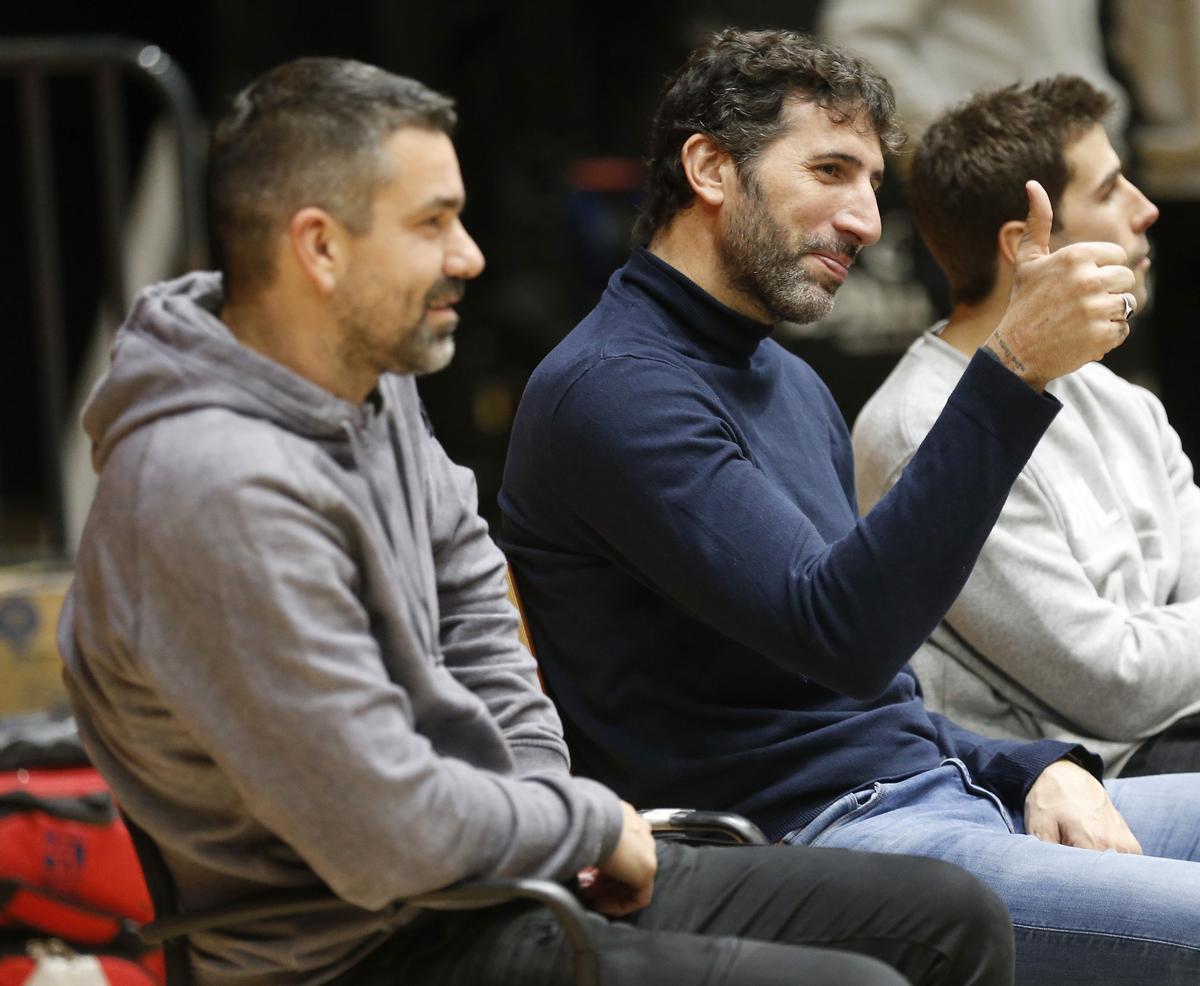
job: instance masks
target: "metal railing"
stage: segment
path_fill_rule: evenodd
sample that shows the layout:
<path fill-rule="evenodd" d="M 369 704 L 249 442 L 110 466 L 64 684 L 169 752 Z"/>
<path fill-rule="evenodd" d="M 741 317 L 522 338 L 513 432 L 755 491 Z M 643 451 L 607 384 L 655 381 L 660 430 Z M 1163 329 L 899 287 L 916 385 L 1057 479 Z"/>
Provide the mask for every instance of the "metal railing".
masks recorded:
<path fill-rule="evenodd" d="M 185 76 L 166 53 L 150 43 L 115 37 L 32 37 L 0 39 L 0 78 L 16 79 L 20 122 L 18 144 L 22 148 L 34 322 L 38 363 L 36 375 L 41 434 L 43 481 L 51 549 L 60 556 L 66 553 L 63 484 L 59 455 L 66 406 L 68 381 L 63 309 L 63 284 L 49 82 L 62 77 L 90 78 L 96 140 L 102 264 L 101 303 L 114 320 L 123 317 L 128 301 L 125 290 L 123 229 L 128 185 L 127 136 L 122 83 L 127 79 L 146 84 L 171 122 L 177 144 L 182 225 L 180 232 L 180 266 L 197 266 L 206 254 L 201 185 L 202 150 L 194 98 Z"/>

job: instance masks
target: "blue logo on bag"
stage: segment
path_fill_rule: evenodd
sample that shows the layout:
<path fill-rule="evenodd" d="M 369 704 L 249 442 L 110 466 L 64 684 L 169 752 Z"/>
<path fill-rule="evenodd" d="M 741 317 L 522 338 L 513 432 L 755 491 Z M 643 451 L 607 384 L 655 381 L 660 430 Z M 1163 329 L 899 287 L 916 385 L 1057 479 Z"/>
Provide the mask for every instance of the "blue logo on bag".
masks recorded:
<path fill-rule="evenodd" d="M 31 600 L 25 597 L 13 596 L 0 601 L 0 639 L 9 644 L 13 651 L 19 654 L 26 650 L 39 628 L 39 616 L 37 608 Z"/>
<path fill-rule="evenodd" d="M 61 893 L 72 889 L 79 883 L 86 861 L 86 848 L 82 839 L 73 834 L 55 831 L 48 831 L 44 833 L 43 852 L 43 863 L 48 883 L 54 889 Z"/>

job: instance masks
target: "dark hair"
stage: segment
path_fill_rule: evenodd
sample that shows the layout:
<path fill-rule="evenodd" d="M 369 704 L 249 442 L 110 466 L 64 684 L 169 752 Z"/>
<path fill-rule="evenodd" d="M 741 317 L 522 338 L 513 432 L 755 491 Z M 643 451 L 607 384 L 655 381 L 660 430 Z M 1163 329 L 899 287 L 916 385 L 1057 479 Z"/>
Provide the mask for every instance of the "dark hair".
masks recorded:
<path fill-rule="evenodd" d="M 669 78 L 662 92 L 652 124 L 647 196 L 634 236 L 636 243 L 646 243 L 692 201 L 694 195 L 680 162 L 681 147 L 695 132 L 711 136 L 731 155 L 740 172 L 787 126 L 781 115 L 787 98 L 811 101 L 848 121 L 864 113 L 886 149 L 898 150 L 904 139 L 894 119 L 895 103 L 892 87 L 862 59 L 805 35 L 785 30 L 744 31 L 727 27 L 690 55 L 684 65 Z"/>
<path fill-rule="evenodd" d="M 414 81 L 356 61 L 330 58 L 301 58 L 272 69 L 238 93 L 226 115 L 218 122 L 211 141 L 208 183 L 209 220 L 228 296 L 252 293 L 274 277 L 271 241 L 298 210 L 308 205 L 324 208 L 356 233 L 369 229 L 372 203 L 379 185 L 391 177 L 380 147 L 392 131 L 409 126 L 452 133 L 456 120 L 453 101 Z"/>
<path fill-rule="evenodd" d="M 1055 211 L 1070 177 L 1064 149 L 1107 115 L 1114 105 L 1112 98 L 1075 75 L 1057 75 L 1024 88 L 1014 85 L 976 96 L 942 114 L 930 127 L 915 149 L 909 183 L 909 204 L 918 230 L 949 282 L 952 302 L 974 304 L 985 298 L 995 285 L 998 254 L 997 232 L 1005 222 L 1024 219 L 1029 209 L 1024 184 L 1033 178 L 1042 184 Z"/>

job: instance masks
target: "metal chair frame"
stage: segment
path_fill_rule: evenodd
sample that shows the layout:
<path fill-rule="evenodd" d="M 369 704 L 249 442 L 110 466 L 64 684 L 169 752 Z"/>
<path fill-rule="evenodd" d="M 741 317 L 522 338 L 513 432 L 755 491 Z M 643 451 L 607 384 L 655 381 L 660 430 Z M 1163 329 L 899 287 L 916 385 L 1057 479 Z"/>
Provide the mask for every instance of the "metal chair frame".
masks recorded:
<path fill-rule="evenodd" d="M 168 986 L 192 986 L 193 981 L 185 938 L 197 932 L 234 928 L 251 922 L 273 918 L 340 911 L 352 906 L 326 891 L 275 896 L 186 912 L 179 910 L 177 891 L 157 844 L 129 818 L 124 815 L 155 909 L 156 919 L 138 929 L 145 945 L 164 945 Z M 512 878 L 472 881 L 404 899 L 398 903 L 426 909 L 456 911 L 487 907 L 521 899 L 532 900 L 547 908 L 563 928 L 573 954 L 575 986 L 600 986 L 599 962 L 585 907 L 565 886 L 549 880 Z M 756 826 L 740 816 L 719 812 L 662 809 L 643 812 L 654 832 L 686 836 L 696 834 L 706 841 L 723 841 L 730 844 L 763 845 L 767 840 Z"/>

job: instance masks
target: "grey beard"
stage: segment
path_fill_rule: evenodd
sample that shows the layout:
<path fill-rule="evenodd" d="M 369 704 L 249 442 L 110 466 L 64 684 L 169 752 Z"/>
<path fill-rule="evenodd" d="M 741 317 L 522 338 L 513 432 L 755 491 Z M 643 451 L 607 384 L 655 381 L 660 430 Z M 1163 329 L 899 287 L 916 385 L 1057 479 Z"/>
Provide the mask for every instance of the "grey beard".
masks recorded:
<path fill-rule="evenodd" d="M 806 236 L 796 249 L 789 245 L 784 230 L 769 215 L 759 198 L 753 196 L 748 200 L 751 204 L 733 217 L 717 243 L 718 255 L 731 286 L 754 301 L 767 312 L 773 322 L 788 321 L 803 324 L 825 318 L 833 308 L 835 290 L 823 286 L 803 268 L 803 257 L 816 251 L 856 256 L 859 249 L 857 244 L 843 242 L 833 237 Z"/>

